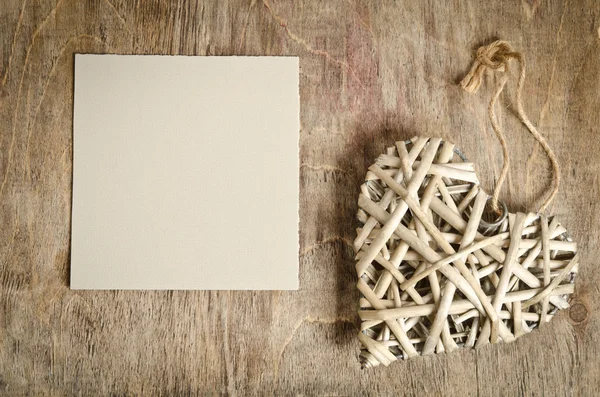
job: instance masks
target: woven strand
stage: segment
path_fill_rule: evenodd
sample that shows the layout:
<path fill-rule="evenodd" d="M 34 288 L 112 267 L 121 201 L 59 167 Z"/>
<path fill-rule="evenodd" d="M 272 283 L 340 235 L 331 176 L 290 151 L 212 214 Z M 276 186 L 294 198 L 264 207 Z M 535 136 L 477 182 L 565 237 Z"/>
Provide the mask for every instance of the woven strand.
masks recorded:
<path fill-rule="evenodd" d="M 387 149 L 369 169 L 358 200 L 360 226 L 354 244 L 357 255 L 356 271 L 359 277 L 357 287 L 361 293 L 359 316 L 362 321 L 359 339 L 362 343 L 361 360 L 363 366 L 388 365 L 398 360 L 503 341 L 510 342 L 551 319 L 557 310 L 568 307 L 567 295 L 573 293 L 573 282 L 578 269 L 577 245 L 568 239 L 565 228 L 554 218 L 549 219 L 538 214 L 511 214 L 494 229 L 485 226 L 482 219 L 489 196 L 480 188 L 473 164 L 454 156 L 454 145 L 437 139 L 414 138 Z"/>
<path fill-rule="evenodd" d="M 483 76 L 487 70 L 504 72 L 508 71 L 510 59 L 516 59 L 521 67 L 516 91 L 518 116 L 521 121 L 528 129 L 531 134 L 542 147 L 550 160 L 553 171 L 553 184 L 548 196 L 540 207 L 538 212 L 543 213 L 553 200 L 558 191 L 560 183 L 560 169 L 558 161 L 553 151 L 548 144 L 529 119 L 523 108 L 522 94 L 526 75 L 525 61 L 522 55 L 514 50 L 508 42 L 499 40 L 485 46 L 480 47 L 477 51 L 477 56 L 470 71 L 460 83 L 464 90 L 470 93 L 476 93 L 482 82 Z M 503 154 L 503 166 L 492 196 L 492 208 L 499 213 L 499 193 L 508 173 L 510 162 L 510 158 L 505 137 L 499 125 L 495 112 L 495 105 L 508 80 L 508 76 L 504 74 L 488 106 L 488 115 L 494 132 L 501 145 Z"/>

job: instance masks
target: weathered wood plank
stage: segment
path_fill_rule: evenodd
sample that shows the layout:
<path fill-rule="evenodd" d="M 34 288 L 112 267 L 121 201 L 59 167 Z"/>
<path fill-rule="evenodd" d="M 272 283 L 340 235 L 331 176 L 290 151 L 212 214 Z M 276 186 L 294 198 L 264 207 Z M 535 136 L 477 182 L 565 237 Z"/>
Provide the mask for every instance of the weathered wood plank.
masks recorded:
<path fill-rule="evenodd" d="M 573 2 L 413 2 L 238 0 L 210 1 L 44 0 L 36 2 L 5 0 L 0 10 L 0 392 L 5 395 L 183 395 L 226 394 L 252 395 L 329 394 L 356 395 L 497 395 L 597 395 L 600 391 L 598 316 L 600 271 L 597 266 L 600 180 L 600 113 L 600 4 L 593 0 Z M 296 292 L 93 292 L 68 290 L 71 186 L 73 56 L 75 52 L 208 55 L 296 55 L 300 57 L 301 123 L 301 236 L 301 290 Z M 500 150 L 487 120 L 486 109 L 494 78 L 476 95 L 466 95 L 457 84 L 473 62 L 473 49 L 496 38 L 504 38 L 526 54 L 529 72 L 524 106 L 558 155 L 563 168 L 563 184 L 552 210 L 580 244 L 581 264 L 573 308 L 516 343 L 412 360 L 385 368 L 361 372 L 357 360 L 358 353 L 355 278 L 352 248 L 358 185 L 375 156 L 395 140 L 421 134 L 453 140 L 477 164 L 480 178 L 490 191 L 501 166 Z M 531 210 L 551 179 L 543 152 L 519 124 L 511 110 L 514 82 L 503 96 L 498 112 L 513 154 L 513 168 L 502 196 L 512 211 Z"/>

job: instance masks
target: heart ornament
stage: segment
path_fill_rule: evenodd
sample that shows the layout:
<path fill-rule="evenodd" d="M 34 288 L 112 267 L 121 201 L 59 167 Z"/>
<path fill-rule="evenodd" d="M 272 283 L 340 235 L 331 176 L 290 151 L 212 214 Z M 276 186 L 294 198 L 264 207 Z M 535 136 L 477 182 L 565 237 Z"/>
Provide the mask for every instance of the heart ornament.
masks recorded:
<path fill-rule="evenodd" d="M 481 188 L 474 167 L 452 143 L 436 138 L 416 137 L 408 141 L 397 142 L 370 167 L 360 188 L 358 218 L 360 224 L 354 244 L 360 301 L 359 315 L 362 321 L 358 337 L 362 344 L 360 362 L 366 368 L 424 355 L 482 346 L 489 343 L 510 342 L 530 332 L 542 323 L 550 321 L 557 311 L 569 307 L 568 298 L 574 291 L 574 282 L 578 269 L 577 247 L 556 218 L 534 213 L 508 213 L 506 206 L 498 207 L 498 192 L 508 169 L 508 150 L 494 113 L 494 104 L 507 81 L 504 76 L 489 106 L 491 124 L 503 148 L 504 166 L 492 198 Z M 461 84 L 468 92 L 477 91 L 485 68 L 507 71 L 509 59 L 518 59 L 522 70 L 517 89 L 517 109 L 519 117 L 547 153 L 554 169 L 554 189 L 539 212 L 543 212 L 558 190 L 559 174 L 558 163 L 552 151 L 522 110 L 521 92 L 525 75 L 523 58 L 505 42 L 498 41 L 478 50 L 476 63 Z"/>

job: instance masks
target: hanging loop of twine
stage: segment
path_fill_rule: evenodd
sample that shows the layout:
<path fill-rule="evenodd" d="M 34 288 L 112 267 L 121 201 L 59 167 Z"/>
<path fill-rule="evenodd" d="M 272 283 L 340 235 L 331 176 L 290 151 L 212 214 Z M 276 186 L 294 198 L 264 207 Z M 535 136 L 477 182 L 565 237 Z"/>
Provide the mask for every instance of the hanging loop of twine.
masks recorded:
<path fill-rule="evenodd" d="M 551 163 L 553 171 L 553 180 L 552 189 L 538 211 L 543 212 L 549 205 L 557 194 L 560 182 L 560 168 L 555 154 L 531 122 L 523 109 L 522 94 L 526 73 L 525 61 L 521 53 L 515 51 L 509 43 L 505 41 L 498 40 L 486 46 L 480 47 L 477 51 L 477 56 L 469 72 L 460 83 L 463 89 L 470 93 L 475 93 L 480 86 L 484 75 L 488 70 L 502 72 L 508 72 L 509 62 L 512 58 L 518 61 L 520 68 L 520 73 L 516 93 L 518 117 L 545 151 Z M 488 114 L 493 130 L 501 145 L 503 154 L 503 165 L 500 176 L 498 177 L 492 198 L 492 207 L 494 211 L 501 212 L 498 203 L 499 193 L 508 173 L 510 158 L 505 137 L 498 123 L 494 107 L 508 80 L 508 74 L 504 74 L 488 106 Z"/>

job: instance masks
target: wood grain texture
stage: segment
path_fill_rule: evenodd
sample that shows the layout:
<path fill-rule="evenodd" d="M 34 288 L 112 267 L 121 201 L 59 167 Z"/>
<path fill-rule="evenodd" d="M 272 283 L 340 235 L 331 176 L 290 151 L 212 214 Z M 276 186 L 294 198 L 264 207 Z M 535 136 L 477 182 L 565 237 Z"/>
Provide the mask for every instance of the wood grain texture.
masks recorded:
<path fill-rule="evenodd" d="M 3 0 L 0 15 L 0 393 L 7 395 L 324 395 L 565 395 L 588 396 L 600 394 L 599 269 L 600 119 L 600 5 L 597 1 L 449 2 L 226 0 L 222 1 L 46 0 Z M 301 58 L 300 291 L 291 292 L 188 292 L 72 291 L 68 289 L 71 192 L 73 67 L 74 53 L 224 55 L 296 55 Z M 563 171 L 563 185 L 551 210 L 579 243 L 581 261 L 573 307 L 536 332 L 514 343 L 417 359 L 363 372 L 358 363 L 356 276 L 351 242 L 355 235 L 358 185 L 375 157 L 394 141 L 416 135 L 441 136 L 454 142 L 479 166 L 479 177 L 490 192 L 501 165 L 501 155 L 487 120 L 486 106 L 495 78 L 489 77 L 478 95 L 465 94 L 456 83 L 469 70 L 475 48 L 498 38 L 508 40 L 527 57 L 529 74 L 525 87 L 524 107 L 558 155 Z M 501 98 L 498 115 L 507 133 L 514 166 L 501 197 L 513 212 L 533 209 L 550 180 L 549 165 L 542 151 L 516 120 L 512 106 L 515 82 Z"/>

